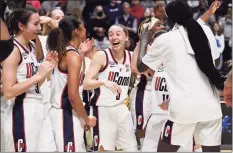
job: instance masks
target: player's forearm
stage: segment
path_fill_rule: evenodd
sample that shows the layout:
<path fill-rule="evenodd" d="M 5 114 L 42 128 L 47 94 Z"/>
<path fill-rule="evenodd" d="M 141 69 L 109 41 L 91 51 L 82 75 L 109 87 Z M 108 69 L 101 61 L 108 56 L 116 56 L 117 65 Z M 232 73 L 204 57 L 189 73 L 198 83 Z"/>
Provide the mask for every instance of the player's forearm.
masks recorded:
<path fill-rule="evenodd" d="M 142 40 L 141 42 L 140 40 L 139 54 L 137 60 L 137 67 L 138 71 L 142 73 L 143 72 L 144 72 L 149 68 L 142 62 L 142 58 L 146 55 L 147 45 L 148 47 L 148 41 L 146 41 Z"/>
<path fill-rule="evenodd" d="M 213 14 L 208 10 L 199 18 L 206 23 L 209 19 L 209 17 Z"/>
<path fill-rule="evenodd" d="M 83 101 L 82 103 L 80 96 L 78 95 L 74 96 L 69 96 L 69 100 L 71 101 L 71 104 L 74 110 L 79 117 L 83 119 L 86 124 L 88 121 L 88 116 L 85 109 L 83 105 Z"/>
<path fill-rule="evenodd" d="M 134 50 L 132 57 L 131 65 L 131 69 L 133 73 L 139 73 L 137 69 L 137 60 L 139 52 L 139 46 L 140 48 L 139 44 L 138 42 Z"/>
<path fill-rule="evenodd" d="M 228 75 L 226 80 L 224 84 L 225 87 L 232 87 L 232 70 L 231 70 Z"/>
<path fill-rule="evenodd" d="M 20 83 L 14 84 L 13 86 L 9 87 L 4 87 L 4 82 L 3 85 L 3 90 L 4 96 L 6 99 L 10 99 L 17 96 L 22 94 L 23 93 L 27 91 L 33 86 L 35 86 L 35 90 L 38 89 L 39 91 L 39 85 L 37 89 L 36 85 L 41 79 L 36 75 L 35 75 L 30 78 Z M 8 80 L 4 80 L 2 81 L 6 81 Z"/>
<path fill-rule="evenodd" d="M 40 40 L 38 36 L 36 36 L 36 55 L 37 61 L 42 61 L 44 59 L 44 55 L 42 46 Z"/>
<path fill-rule="evenodd" d="M 84 79 L 83 88 L 85 90 L 92 90 L 98 88 L 103 85 L 104 85 L 104 81 L 100 80 L 94 80 L 86 78 Z"/>

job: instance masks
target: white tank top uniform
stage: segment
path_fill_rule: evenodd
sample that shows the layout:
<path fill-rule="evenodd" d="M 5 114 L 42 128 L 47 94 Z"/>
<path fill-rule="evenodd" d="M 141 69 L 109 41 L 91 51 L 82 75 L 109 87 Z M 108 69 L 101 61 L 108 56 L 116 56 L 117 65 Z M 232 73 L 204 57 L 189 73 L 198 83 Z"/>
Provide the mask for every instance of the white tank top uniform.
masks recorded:
<path fill-rule="evenodd" d="M 50 100 L 52 107 L 50 111 L 49 112 L 49 116 L 51 120 L 52 126 L 53 132 L 54 130 L 55 142 L 57 147 L 57 151 L 66 152 L 72 152 L 79 151 L 83 152 L 87 150 L 85 150 L 84 139 L 83 134 L 84 136 L 84 130 L 82 127 L 81 122 L 82 122 L 79 117 L 75 112 L 72 107 L 71 103 L 68 96 L 68 72 L 65 72 L 59 69 L 58 65 L 54 70 L 52 74 L 51 81 L 51 93 Z M 81 98 L 82 100 L 83 82 L 83 69 L 81 69 L 80 76 L 80 81 L 79 92 Z M 66 47 L 67 52 L 72 51 L 79 52 L 73 46 L 70 46 Z M 82 66 L 83 68 L 83 63 Z"/>
<path fill-rule="evenodd" d="M 94 95 L 91 100 L 91 104 L 93 107 L 93 114 L 97 119 L 97 125 L 93 129 L 93 146 L 92 150 L 97 151 L 101 145 L 106 150 L 115 150 L 115 148 L 120 149 L 125 149 L 131 147 L 135 152 L 136 150 L 137 144 L 133 129 L 133 124 L 131 115 L 127 107 L 124 102 L 128 95 L 129 86 L 131 77 L 131 71 L 130 67 L 131 59 L 131 52 L 124 50 L 124 56 L 123 63 L 121 64 L 117 62 L 114 58 L 110 49 L 103 50 L 106 55 L 106 64 L 104 68 L 100 71 L 97 77 L 98 80 L 108 80 L 116 83 L 120 86 L 122 91 L 121 94 L 115 94 L 109 89 L 104 86 L 102 86 L 94 90 Z"/>
<path fill-rule="evenodd" d="M 32 152 L 37 151 L 37 146 L 39 135 L 42 125 L 44 117 L 44 106 L 42 102 L 42 95 L 38 83 L 31 87 L 25 92 L 11 99 L 12 102 L 6 112 L 5 111 L 3 128 L 4 134 L 4 147 L 5 151 L 16 152 Z M 35 54 L 35 47 L 33 43 L 29 41 L 29 49 L 26 48 L 15 39 L 14 40 L 14 44 L 19 50 L 21 58 L 20 62 L 17 68 L 17 73 L 16 77 L 17 83 L 23 82 L 30 78 L 36 74 L 38 69 L 38 63 Z"/>

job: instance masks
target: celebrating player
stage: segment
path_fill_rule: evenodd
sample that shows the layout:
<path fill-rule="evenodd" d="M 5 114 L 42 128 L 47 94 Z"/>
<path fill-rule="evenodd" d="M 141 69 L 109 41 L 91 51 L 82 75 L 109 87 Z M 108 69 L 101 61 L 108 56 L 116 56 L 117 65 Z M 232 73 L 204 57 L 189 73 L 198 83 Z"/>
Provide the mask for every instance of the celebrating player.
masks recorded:
<path fill-rule="evenodd" d="M 84 135 L 84 126 L 94 127 L 96 123 L 96 117 L 88 117 L 88 116 L 84 108 L 82 100 L 81 101 L 82 92 L 83 72 L 85 68 L 83 66 L 82 61 L 84 57 L 84 53 L 88 51 L 92 48 L 93 44 L 93 40 L 89 41 L 89 40 L 84 41 L 86 38 L 86 30 L 81 19 L 77 19 L 77 18 L 73 16 L 69 16 L 62 19 L 59 23 L 59 27 L 52 30 L 48 36 L 47 45 L 49 50 L 54 49 L 58 50 L 59 58 L 59 65 L 55 68 L 51 78 L 51 95 L 50 100 L 52 107 L 49 112 L 49 116 L 51 120 L 52 126 L 54 132 L 57 151 L 71 152 L 78 151 L 86 151 L 84 144 L 83 133 Z M 84 40 L 83 44 L 80 43 Z"/>
<path fill-rule="evenodd" d="M 25 8 L 19 9 L 14 10 L 11 14 L 8 23 L 9 28 L 10 32 L 14 35 L 14 47 L 13 51 L 7 59 L 3 63 L 3 71 L 2 75 L 3 83 L 3 91 L 5 98 L 13 100 L 3 118 L 4 122 L 3 128 L 4 132 L 4 147 L 5 151 L 15 152 L 37 151 L 37 147 L 39 135 L 42 125 L 44 117 L 43 113 L 44 109 L 44 106 L 42 102 L 42 96 L 39 88 L 48 74 L 50 73 L 57 63 L 57 53 L 50 53 L 44 62 L 39 66 L 38 65 L 35 54 L 35 44 L 31 40 L 35 38 L 40 30 L 41 29 L 39 15 L 35 9 L 29 6 Z"/>
<path fill-rule="evenodd" d="M 93 98 L 91 100 L 92 105 L 94 105 L 94 114 L 98 119 L 96 128 L 94 128 L 94 147 L 96 151 L 102 146 L 105 150 L 114 151 L 116 146 L 117 149 L 123 149 L 123 151 L 137 151 L 137 144 L 134 133 L 133 129 L 133 125 L 131 115 L 127 107 L 124 103 L 124 101 L 127 97 L 129 86 L 131 74 L 130 65 L 131 60 L 131 56 L 130 52 L 124 49 L 125 42 L 128 38 L 128 33 L 126 29 L 121 25 L 114 25 L 110 27 L 108 34 L 111 47 L 102 51 L 98 51 L 94 56 L 91 63 L 84 80 L 84 89 L 88 90 L 95 89 Z"/>

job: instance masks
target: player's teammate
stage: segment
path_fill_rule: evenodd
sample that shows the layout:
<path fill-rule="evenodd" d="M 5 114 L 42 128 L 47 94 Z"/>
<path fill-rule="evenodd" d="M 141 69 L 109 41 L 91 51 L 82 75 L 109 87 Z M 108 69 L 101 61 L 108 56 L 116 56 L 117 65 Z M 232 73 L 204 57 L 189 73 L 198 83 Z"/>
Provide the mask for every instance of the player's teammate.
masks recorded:
<path fill-rule="evenodd" d="M 133 129 L 133 125 L 131 115 L 127 107 L 124 103 L 124 101 L 127 97 L 131 74 L 130 64 L 131 58 L 130 52 L 124 49 L 125 42 L 128 38 L 128 32 L 123 26 L 119 25 L 114 25 L 110 27 L 108 34 L 111 46 L 112 47 L 102 51 L 98 51 L 94 56 L 91 63 L 84 80 L 84 89 L 90 90 L 95 89 L 93 99 L 92 97 L 91 101 L 94 106 L 94 114 L 98 119 L 98 124 L 94 130 L 94 142 L 95 150 L 98 150 L 101 145 L 105 150 L 114 151 L 116 146 L 117 149 L 123 149 L 123 151 L 137 151 L 137 145 L 136 140 Z"/>
<path fill-rule="evenodd" d="M 153 42 L 151 52 L 148 52 L 144 58 L 142 59 L 144 63 L 154 70 L 162 63 L 164 64 L 164 69 L 167 75 L 167 80 L 170 93 L 170 99 L 168 120 L 164 125 L 163 131 L 158 146 L 158 151 L 177 151 L 180 146 L 186 146 L 193 138 L 193 134 L 197 132 L 203 151 L 218 151 L 220 150 L 219 146 L 221 138 L 221 110 L 219 100 L 219 96 L 214 88 L 212 89 L 207 77 L 200 71 L 194 58 L 196 55 L 192 49 L 197 50 L 195 43 L 199 40 L 193 40 L 190 38 L 188 39 L 186 34 L 182 26 L 176 25 L 171 32 L 165 33 Z M 203 25 L 198 25 L 196 21 L 192 19 L 192 15 L 189 11 L 188 5 L 183 1 L 177 1 L 169 3 L 167 9 L 168 17 L 176 17 L 174 21 L 178 20 L 178 23 L 186 27 L 194 26 L 192 30 L 196 29 L 195 33 L 200 33 L 204 42 L 202 49 L 208 46 L 207 40 L 209 41 L 213 59 L 217 57 L 212 53 L 215 53 L 216 43 L 212 38 L 213 35 L 207 27 Z M 142 65 L 138 65 L 140 71 L 147 68 Z M 193 48 L 189 45 L 189 39 L 192 43 L 195 42 Z M 178 9 L 182 9 L 182 13 L 173 11 Z M 199 113 L 191 116 L 192 112 L 197 112 Z M 145 50 L 139 54 L 141 57 Z M 205 113 L 208 108 L 209 114 Z M 207 105 L 202 105 L 204 101 Z M 194 24 L 190 24 L 191 21 Z M 208 100 L 204 99 L 208 97 Z M 144 45 L 146 48 L 146 43 Z M 171 42 L 171 38 L 173 38 Z"/>
<path fill-rule="evenodd" d="M 56 151 L 55 141 L 54 140 L 54 136 L 52 130 L 50 118 L 46 117 L 48 116 L 48 113 L 51 108 L 51 104 L 49 101 L 50 99 L 51 89 L 50 74 L 45 81 L 41 86 L 41 89 L 40 87 L 43 97 L 43 102 L 45 106 L 45 110 L 44 111 L 45 115 L 45 119 L 44 121 L 42 130 L 40 134 L 39 147 L 38 146 L 40 152 L 52 152 Z M 46 46 L 47 36 L 50 31 L 54 28 L 57 28 L 59 23 L 62 18 L 64 18 L 64 14 L 63 11 L 57 8 L 54 8 L 48 12 L 48 16 L 40 16 L 40 22 L 43 26 L 43 30 L 42 35 L 39 35 L 38 37 L 41 44 L 43 51 L 45 57 L 48 53 Z"/>
<path fill-rule="evenodd" d="M 3 83 L 3 89 L 4 97 L 12 101 L 3 118 L 4 122 L 3 128 L 4 132 L 4 147 L 5 151 L 16 152 L 29 152 L 37 151 L 38 140 L 44 116 L 43 112 L 44 110 L 44 106 L 42 102 L 42 96 L 39 87 L 46 77 L 52 70 L 56 66 L 57 60 L 57 53 L 50 53 L 44 62 L 39 66 L 38 65 L 35 54 L 35 44 L 31 40 L 35 38 L 40 30 L 41 29 L 39 15 L 35 9 L 29 6 L 25 7 L 27 8 L 17 9 L 11 13 L 8 23 L 9 29 L 14 36 L 14 47 L 13 51 L 7 59 L 3 63 L 3 71 L 2 75 Z"/>
<path fill-rule="evenodd" d="M 55 140 L 57 148 L 57 151 L 72 152 L 79 151 L 86 151 L 84 144 L 83 133 L 84 135 L 84 126 L 94 127 L 96 123 L 96 117 L 88 117 L 83 105 L 81 98 L 82 94 L 83 72 L 84 71 L 82 61 L 84 57 L 84 53 L 92 48 L 93 44 L 93 40 L 86 40 L 81 46 L 81 42 L 86 39 L 86 30 L 81 19 L 77 19 L 77 18 L 73 16 L 69 16 L 62 19 L 59 23 L 59 27 L 52 30 L 48 36 L 47 44 L 49 49 L 57 49 L 59 56 L 59 61 L 58 65 L 54 70 L 51 79 L 51 95 L 50 100 L 52 107 L 49 112 L 49 116 L 51 120 L 53 131 L 55 136 Z"/>

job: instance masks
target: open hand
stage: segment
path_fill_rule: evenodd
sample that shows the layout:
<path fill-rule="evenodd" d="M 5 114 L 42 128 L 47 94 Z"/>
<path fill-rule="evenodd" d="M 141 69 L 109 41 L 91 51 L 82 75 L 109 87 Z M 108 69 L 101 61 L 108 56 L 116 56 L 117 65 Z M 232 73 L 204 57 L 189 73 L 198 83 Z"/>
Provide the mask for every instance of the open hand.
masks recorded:
<path fill-rule="evenodd" d="M 90 40 L 89 38 L 87 39 L 83 42 L 80 44 L 79 49 L 78 49 L 81 54 L 84 54 L 92 50 L 92 49 L 94 45 L 94 38 L 93 38 Z"/>
<path fill-rule="evenodd" d="M 54 51 L 50 51 L 46 57 L 45 60 L 51 63 L 54 69 L 57 64 L 58 62 L 58 54 L 55 50 L 55 53 Z"/>

